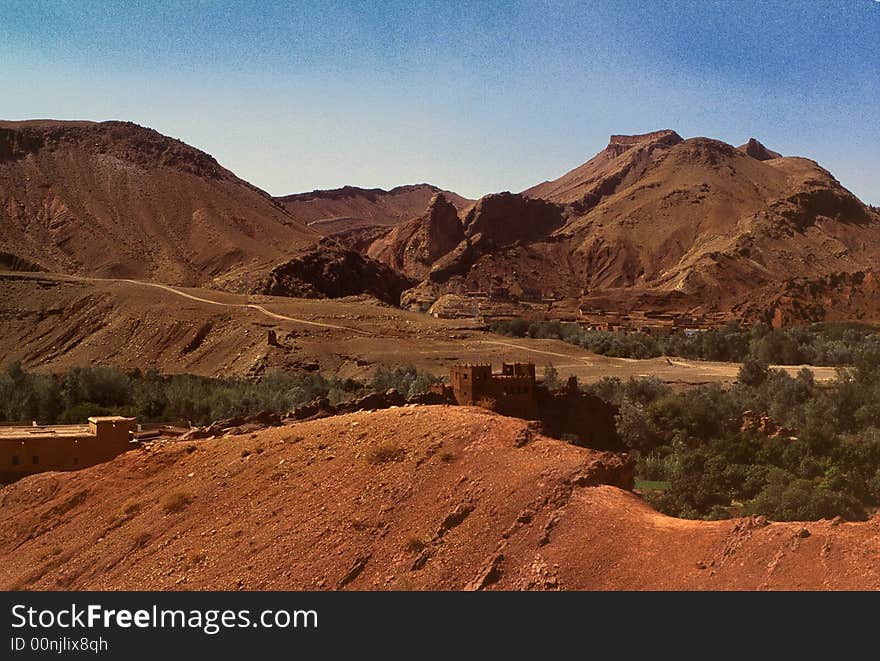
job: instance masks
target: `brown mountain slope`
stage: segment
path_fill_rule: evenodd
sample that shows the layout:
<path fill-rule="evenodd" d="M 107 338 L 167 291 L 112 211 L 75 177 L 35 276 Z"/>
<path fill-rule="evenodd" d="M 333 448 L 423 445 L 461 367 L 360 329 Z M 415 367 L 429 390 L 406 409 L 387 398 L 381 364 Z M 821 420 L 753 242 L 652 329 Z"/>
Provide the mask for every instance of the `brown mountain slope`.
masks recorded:
<path fill-rule="evenodd" d="M 612 135 L 606 148 L 587 162 L 553 181 L 548 181 L 523 191 L 523 195 L 564 203 L 577 205 L 581 211 L 593 206 L 598 200 L 638 179 L 651 162 L 670 147 L 682 142 L 682 138 L 675 132 L 668 129 L 640 135 Z"/>
<path fill-rule="evenodd" d="M 435 261 L 455 248 L 464 238 L 464 231 L 455 206 L 441 193 L 437 193 L 431 199 L 423 215 L 400 224 L 367 246 L 366 252 L 368 256 L 393 268 L 409 276 L 421 279 L 425 277 Z"/>
<path fill-rule="evenodd" d="M 236 589 L 257 590 L 276 589 L 877 589 L 880 585 L 878 519 L 863 523 L 770 523 L 749 519 L 713 522 L 683 521 L 660 515 L 625 488 L 631 485 L 631 465 L 620 456 L 587 450 L 528 432 L 526 422 L 467 407 L 417 406 L 351 414 L 218 439 L 160 445 L 132 451 L 108 463 L 73 473 L 44 473 L 0 489 L 5 524 L 0 530 L 0 589 Z"/>
<path fill-rule="evenodd" d="M 325 235 L 331 235 L 366 226 L 393 226 L 421 215 L 435 194 L 442 193 L 460 212 L 474 202 L 452 192 L 444 191 L 429 184 L 397 186 L 389 191 L 381 189 L 365 189 L 352 186 L 329 190 L 319 190 L 276 198 L 293 217 Z"/>
<path fill-rule="evenodd" d="M 492 250 L 476 253 L 463 243 L 433 264 L 430 277 L 403 299 L 422 306 L 443 294 L 502 286 L 509 291 L 534 291 L 581 299 L 589 306 L 620 312 L 650 308 L 734 316 L 748 307 L 751 320 L 779 318 L 773 298 L 786 281 L 797 277 L 820 286 L 831 276 L 862 274 L 873 269 L 880 258 L 880 214 L 858 200 L 824 169 L 808 158 L 780 157 L 753 140 L 741 149 L 707 138 L 682 139 L 670 130 L 638 136 L 613 136 L 606 150 L 561 178 L 524 191 L 523 198 L 548 200 L 560 206 L 561 223 L 534 223 L 520 207 L 501 211 L 493 225 L 511 229 L 495 241 Z M 785 315 L 789 322 L 816 320 L 843 313 L 829 291 L 827 307 L 787 304 Z M 798 316 L 810 308 L 810 317 Z M 511 230 L 526 227 L 531 233 Z M 469 213 L 479 211 L 482 200 Z"/>
<path fill-rule="evenodd" d="M 754 138 L 750 138 L 747 143 L 738 147 L 739 150 L 744 152 L 748 155 L 758 160 L 764 161 L 782 157 L 780 153 L 767 149 L 764 145 Z"/>
<path fill-rule="evenodd" d="M 167 282 L 193 284 L 210 282 L 212 278 L 244 265 L 250 272 L 263 270 L 285 260 L 316 241 L 319 235 L 293 219 L 268 195 L 234 176 L 208 155 L 181 142 L 134 124 L 119 122 L 68 122 L 42 120 L 22 122 L 0 122 L 0 253 L 6 253 L 5 264 L 15 260 L 56 272 L 153 279 Z"/>

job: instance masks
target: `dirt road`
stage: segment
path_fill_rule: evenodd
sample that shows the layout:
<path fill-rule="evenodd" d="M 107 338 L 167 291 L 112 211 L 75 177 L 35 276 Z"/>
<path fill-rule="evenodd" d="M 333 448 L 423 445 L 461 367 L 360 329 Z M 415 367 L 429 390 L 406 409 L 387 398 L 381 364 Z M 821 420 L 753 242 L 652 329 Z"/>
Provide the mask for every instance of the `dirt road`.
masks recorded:
<path fill-rule="evenodd" d="M 251 309 L 255 310 L 273 319 L 315 326 L 349 331 L 365 335 L 372 335 L 365 331 L 349 327 L 306 320 L 271 312 L 261 305 L 249 303 L 240 304 L 236 303 L 229 303 L 208 299 L 190 294 L 168 285 L 128 279 L 121 279 L 89 278 L 70 276 L 71 279 L 89 281 L 118 282 L 124 282 L 137 285 L 153 287 L 164 290 L 179 296 L 195 301 L 213 305 Z"/>

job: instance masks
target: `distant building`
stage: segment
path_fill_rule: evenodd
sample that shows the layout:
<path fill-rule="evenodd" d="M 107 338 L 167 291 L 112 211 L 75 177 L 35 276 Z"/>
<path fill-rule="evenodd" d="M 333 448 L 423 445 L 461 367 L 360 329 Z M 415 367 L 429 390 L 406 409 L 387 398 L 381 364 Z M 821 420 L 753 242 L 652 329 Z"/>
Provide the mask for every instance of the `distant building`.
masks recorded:
<path fill-rule="evenodd" d="M 524 286 L 521 288 L 522 292 L 519 297 L 521 301 L 539 302 L 543 299 L 543 292 L 538 288 Z"/>
<path fill-rule="evenodd" d="M 22 475 L 48 471 L 59 471 L 74 470 L 104 462 L 129 449 L 135 427 L 135 418 L 116 416 L 88 418 L 88 425 L 71 425 L 12 427 L 0 427 L 0 474 Z"/>
<path fill-rule="evenodd" d="M 577 439 L 577 443 L 598 449 L 621 451 L 625 449 L 616 432 L 615 419 L 619 409 L 595 396 L 580 391 L 576 379 L 571 377 L 564 388 L 551 391 L 545 386 L 536 382 L 535 365 L 531 363 L 503 363 L 501 373 L 493 373 L 490 364 L 459 364 L 451 367 L 451 387 L 438 387 L 436 392 L 446 395 L 451 388 L 455 401 L 460 405 L 480 405 L 505 415 L 532 420 L 539 420 L 544 433 L 561 439 L 564 435 Z"/>
<path fill-rule="evenodd" d="M 476 405 L 483 400 L 492 400 L 496 410 L 503 413 L 512 413 L 520 417 L 533 419 L 538 417 L 538 410 L 536 390 L 535 366 L 531 363 L 503 363 L 501 373 L 492 373 L 491 364 L 459 364 L 451 368 L 451 380 L 454 396 L 458 405 Z"/>
<path fill-rule="evenodd" d="M 503 286 L 498 286 L 494 285 L 490 287 L 489 296 L 489 300 L 510 300 L 510 292 L 508 288 Z"/>

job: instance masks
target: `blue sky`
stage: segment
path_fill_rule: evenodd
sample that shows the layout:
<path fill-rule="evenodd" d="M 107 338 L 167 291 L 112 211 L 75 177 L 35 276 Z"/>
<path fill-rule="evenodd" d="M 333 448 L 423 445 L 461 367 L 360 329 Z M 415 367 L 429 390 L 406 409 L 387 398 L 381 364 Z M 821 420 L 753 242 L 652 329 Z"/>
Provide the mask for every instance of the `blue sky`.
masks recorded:
<path fill-rule="evenodd" d="M 238 175 L 275 194 L 349 185 L 384 187 L 426 181 L 474 197 L 501 190 L 518 190 L 562 174 L 602 149 L 611 133 L 635 133 L 672 127 L 685 137 L 710 136 L 739 145 L 753 135 L 775 150 L 816 159 L 865 201 L 880 205 L 880 4 L 877 0 L 676 2 L 619 0 L 606 2 L 300 2 L 129 2 L 0 0 L 0 118 L 125 119 L 155 128 L 209 152 Z"/>

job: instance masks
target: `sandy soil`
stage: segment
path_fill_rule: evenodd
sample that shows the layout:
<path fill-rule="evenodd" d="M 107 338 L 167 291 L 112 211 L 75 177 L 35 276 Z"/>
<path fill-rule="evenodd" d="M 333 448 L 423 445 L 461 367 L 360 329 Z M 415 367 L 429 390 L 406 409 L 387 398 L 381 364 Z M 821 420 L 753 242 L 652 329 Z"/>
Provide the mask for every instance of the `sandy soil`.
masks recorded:
<path fill-rule="evenodd" d="M 880 520 L 863 523 L 770 523 L 748 519 L 713 522 L 681 521 L 655 513 L 634 494 L 608 484 L 625 483 L 626 468 L 618 456 L 591 451 L 539 436 L 523 437 L 527 422 L 471 408 L 417 406 L 345 415 L 243 435 L 188 443 L 170 443 L 132 451 L 111 462 L 77 472 L 40 474 L 0 489 L 5 524 L 0 531 L 0 588 L 7 589 L 706 589 L 875 589 L 880 587 Z"/>

